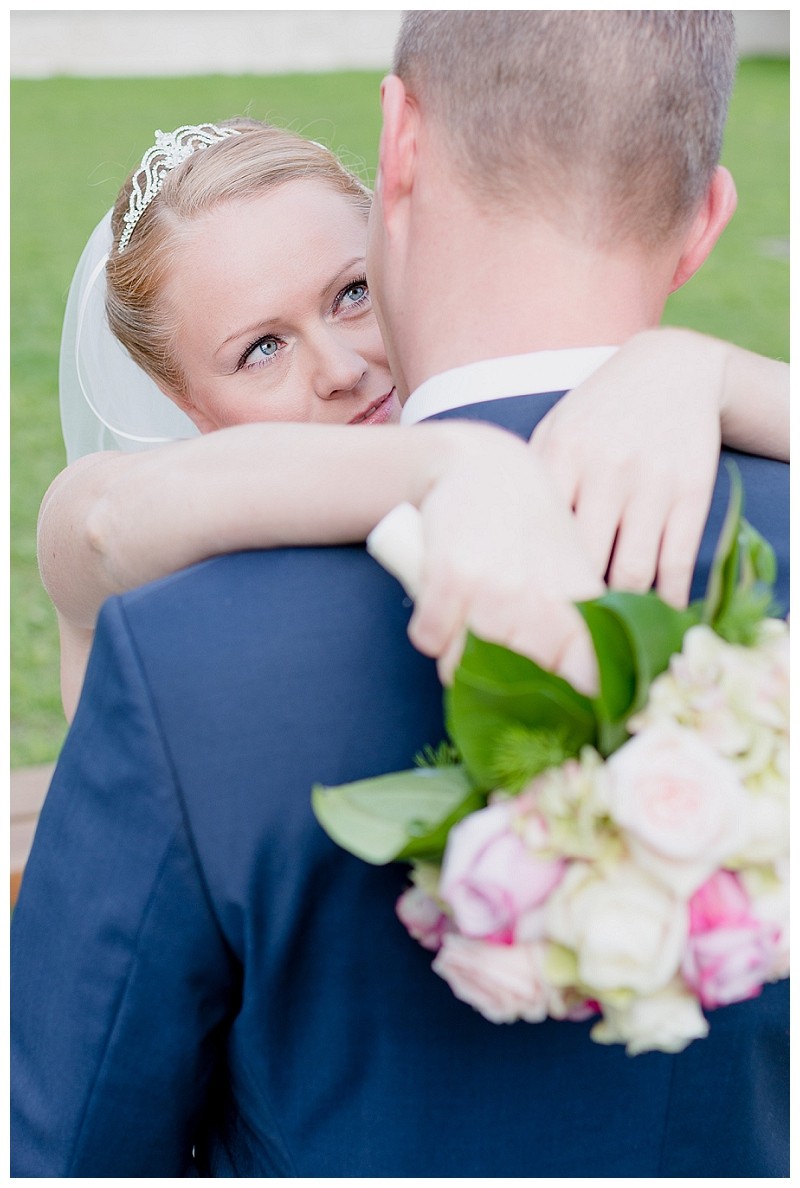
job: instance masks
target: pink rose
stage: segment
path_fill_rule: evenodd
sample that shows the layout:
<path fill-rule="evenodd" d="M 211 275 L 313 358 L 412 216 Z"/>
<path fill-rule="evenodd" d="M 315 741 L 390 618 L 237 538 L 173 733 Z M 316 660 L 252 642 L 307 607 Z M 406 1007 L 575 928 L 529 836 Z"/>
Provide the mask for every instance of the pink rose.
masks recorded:
<path fill-rule="evenodd" d="M 411 936 L 427 949 L 434 951 L 439 949 L 445 931 L 452 928 L 452 923 L 434 899 L 416 886 L 410 886 L 399 898 L 396 905 L 396 914 Z"/>
<path fill-rule="evenodd" d="M 618 750 L 608 760 L 611 815 L 626 833 L 631 852 L 637 863 L 681 894 L 689 896 L 724 860 L 736 852 L 744 838 L 748 820 L 749 798 L 732 763 L 716 754 L 690 730 L 666 723 L 648 727 Z"/>
<path fill-rule="evenodd" d="M 495 1023 L 510 1023 L 520 1019 L 537 1023 L 547 1017 L 550 991 L 543 974 L 543 946 L 535 943 L 504 945 L 473 939 L 450 933 L 444 937 L 443 944 L 432 965 L 433 970 L 447 982 L 456 997 L 474 1007 L 486 1018 Z"/>
<path fill-rule="evenodd" d="M 530 849 L 514 826 L 519 817 L 511 801 L 490 806 L 466 817 L 450 831 L 443 862 L 439 890 L 441 897 L 452 909 L 455 923 L 464 935 L 512 942 L 519 918 L 543 902 L 551 890 L 561 879 L 565 865 L 563 861 L 539 857 Z M 526 820 L 526 835 L 531 838 L 530 821 Z M 543 841 L 546 835 L 542 826 L 537 834 Z"/>
<path fill-rule="evenodd" d="M 775 925 L 753 917 L 748 898 L 737 876 L 727 871 L 719 871 L 696 892 L 690 903 L 690 936 L 681 971 L 688 986 L 697 993 L 703 1006 L 709 1009 L 757 996 L 766 980 L 770 980 L 775 963 L 780 931 Z"/>
<path fill-rule="evenodd" d="M 726 870 L 719 870 L 693 894 L 689 904 L 690 922 L 690 935 L 696 935 L 707 932 L 718 927 L 736 924 L 749 920 L 750 914 L 750 900 L 736 875 Z"/>

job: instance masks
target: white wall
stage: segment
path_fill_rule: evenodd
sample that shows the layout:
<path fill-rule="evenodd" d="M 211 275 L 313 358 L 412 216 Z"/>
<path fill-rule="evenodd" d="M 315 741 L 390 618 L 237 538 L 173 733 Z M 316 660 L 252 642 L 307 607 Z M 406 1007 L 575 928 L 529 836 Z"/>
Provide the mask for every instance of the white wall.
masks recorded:
<path fill-rule="evenodd" d="M 397 11 L 255 11 L 20 11 L 11 13 L 11 74 L 18 77 L 43 77 L 54 74 L 89 76 L 122 75 L 160 75 L 316 72 L 341 69 L 388 69 L 401 13 Z"/>
<path fill-rule="evenodd" d="M 787 10 L 745 10 L 735 13 L 740 56 L 789 56 L 790 32 L 790 14 Z"/>
<path fill-rule="evenodd" d="M 388 68 L 401 12 L 368 10 L 272 11 L 261 8 L 250 11 L 12 11 L 11 16 L 11 75 L 18 77 L 45 77 L 56 73 L 90 76 L 268 73 L 311 72 L 349 68 L 382 69 Z M 736 13 L 741 54 L 789 54 L 789 10 L 747 10 Z"/>

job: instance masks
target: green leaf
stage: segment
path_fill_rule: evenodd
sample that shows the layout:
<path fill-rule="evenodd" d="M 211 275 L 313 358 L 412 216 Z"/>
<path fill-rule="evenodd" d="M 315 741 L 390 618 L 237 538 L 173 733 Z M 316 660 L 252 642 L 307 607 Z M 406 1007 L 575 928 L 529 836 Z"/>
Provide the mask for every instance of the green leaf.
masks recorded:
<path fill-rule="evenodd" d="M 742 517 L 744 493 L 738 470 L 733 463 L 728 463 L 731 488 L 729 504 L 712 565 L 702 610 L 702 621 L 710 625 L 721 636 L 730 642 L 748 645 L 755 641 L 759 620 L 775 612 L 771 591 L 778 571 L 773 549 L 761 534 Z"/>
<path fill-rule="evenodd" d="M 611 754 L 627 738 L 624 722 L 645 703 L 653 678 L 666 669 L 671 655 L 680 650 L 685 632 L 698 621 L 698 609 L 677 610 L 661 600 L 655 592 L 640 594 L 613 591 L 593 601 L 578 604 L 591 635 L 598 661 L 600 693 L 593 703 L 598 723 L 598 748 L 603 755 Z"/>
<path fill-rule="evenodd" d="M 555 745 L 570 755 L 577 755 L 582 746 L 596 740 L 596 724 L 591 702 L 560 677 L 546 671 L 530 660 L 504 648 L 469 635 L 452 687 L 446 691 L 445 702 L 448 731 L 463 758 L 467 770 L 479 789 L 488 790 L 495 786 L 497 775 L 497 742 L 509 725 L 521 725 L 542 735 L 552 734 Z"/>
<path fill-rule="evenodd" d="M 417 768 L 338 786 L 316 785 L 312 791 L 312 806 L 319 823 L 337 844 L 367 862 L 381 866 L 398 858 L 407 859 L 416 857 L 434 860 L 442 854 L 448 829 L 465 815 L 484 806 L 485 799 L 476 793 L 463 767 L 450 766 L 433 768 Z"/>
<path fill-rule="evenodd" d="M 634 701 L 637 685 L 636 662 L 634 650 L 629 634 L 620 618 L 613 608 L 603 604 L 602 599 L 579 604 L 579 608 L 590 632 L 598 663 L 599 693 L 594 703 L 597 715 L 609 722 L 616 722 L 622 719 Z"/>
<path fill-rule="evenodd" d="M 774 550 L 767 540 L 746 520 L 741 520 L 739 540 L 741 553 L 741 583 L 749 588 L 757 584 L 772 588 L 777 578 L 777 564 Z"/>
<path fill-rule="evenodd" d="M 759 626 L 764 618 L 773 616 L 777 613 L 770 589 L 761 588 L 741 589 L 736 590 L 729 604 L 713 625 L 714 631 L 728 643 L 751 647 L 757 642 L 759 635 Z"/>
<path fill-rule="evenodd" d="M 397 856 L 397 860 L 440 864 L 442 860 L 451 828 L 468 815 L 486 807 L 487 797 L 473 788 L 469 792 L 456 806 L 451 812 L 435 823 L 431 820 L 413 822 L 409 830 L 411 836 L 403 849 Z"/>
<path fill-rule="evenodd" d="M 724 613 L 731 599 L 739 577 L 739 539 L 743 502 L 743 488 L 738 469 L 731 463 L 727 464 L 731 488 L 728 507 L 713 558 L 705 595 L 702 605 L 702 622 L 713 625 Z"/>

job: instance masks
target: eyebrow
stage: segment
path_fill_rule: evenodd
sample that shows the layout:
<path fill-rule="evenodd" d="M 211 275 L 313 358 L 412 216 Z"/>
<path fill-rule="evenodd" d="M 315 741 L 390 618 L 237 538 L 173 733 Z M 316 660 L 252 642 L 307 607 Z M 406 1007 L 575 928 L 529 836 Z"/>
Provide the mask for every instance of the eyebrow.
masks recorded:
<path fill-rule="evenodd" d="M 259 333 L 265 335 L 269 333 L 269 328 L 283 320 L 279 317 L 262 318 L 252 325 L 232 333 L 222 342 L 213 355 L 214 359 L 230 344 L 242 338 L 249 338 Z M 361 254 L 346 262 L 323 287 L 319 294 L 319 300 L 322 300 L 331 287 L 345 274 L 354 270 L 356 266 L 365 267 L 365 256 Z"/>

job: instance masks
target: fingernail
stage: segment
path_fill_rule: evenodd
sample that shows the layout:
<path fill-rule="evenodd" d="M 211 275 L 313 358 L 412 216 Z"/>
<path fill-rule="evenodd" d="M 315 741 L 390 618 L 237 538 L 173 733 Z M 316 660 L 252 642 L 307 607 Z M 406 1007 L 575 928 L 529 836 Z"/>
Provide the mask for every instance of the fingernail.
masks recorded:
<path fill-rule="evenodd" d="M 446 657 L 442 657 L 437 663 L 437 670 L 440 682 L 445 686 L 451 686 L 453 682 L 455 667 Z"/>

